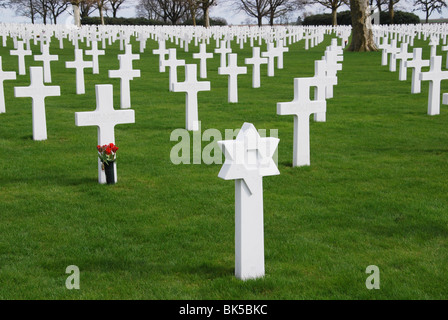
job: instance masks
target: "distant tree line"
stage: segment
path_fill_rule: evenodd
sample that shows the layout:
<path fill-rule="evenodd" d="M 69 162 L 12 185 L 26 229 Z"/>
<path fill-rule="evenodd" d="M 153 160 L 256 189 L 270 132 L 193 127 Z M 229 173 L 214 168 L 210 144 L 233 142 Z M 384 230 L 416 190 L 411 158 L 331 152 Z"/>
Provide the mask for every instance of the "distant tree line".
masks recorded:
<path fill-rule="evenodd" d="M 270 26 L 277 22 L 285 23 L 293 14 L 297 17 L 299 11 L 318 5 L 331 11 L 331 14 L 316 15 L 312 18 L 306 19 L 305 24 L 311 23 L 309 19 L 313 19 L 321 24 L 328 24 L 328 15 L 331 19 L 331 25 L 348 23 L 344 18 L 346 14 L 338 14 L 339 10 L 344 7 L 351 8 L 352 0 L 138 0 L 137 4 L 131 4 L 129 0 L 0 0 L 0 7 L 13 8 L 18 15 L 30 18 L 31 22 L 52 23 L 56 24 L 59 17 L 65 12 L 72 14 L 77 25 L 81 25 L 81 19 L 85 23 L 93 23 L 89 19 L 94 11 L 98 13 L 101 24 L 118 22 L 109 18 L 118 18 L 119 9 L 134 7 L 137 18 L 143 18 L 147 20 L 130 20 L 126 23 L 133 23 L 138 21 L 156 24 L 169 24 L 174 25 L 181 24 L 202 25 L 206 27 L 224 23 L 224 21 L 216 18 L 211 22 L 209 9 L 220 4 L 230 5 L 229 10 L 236 12 L 243 12 L 249 17 L 247 22 L 253 22 L 249 19 L 255 19 L 256 25 L 261 26 L 266 19 Z M 402 0 L 356 0 L 356 2 L 362 2 L 374 9 L 379 11 L 381 23 L 395 24 L 402 23 L 403 19 L 411 19 L 406 14 L 395 10 L 395 6 Z M 432 13 L 439 12 L 448 5 L 446 0 L 412 0 L 415 8 L 422 10 L 426 16 L 426 22 Z"/>
<path fill-rule="evenodd" d="M 148 19 L 143 17 L 131 18 L 125 18 L 119 17 L 115 18 L 111 17 L 104 17 L 104 23 L 108 25 L 165 25 L 167 24 L 160 20 Z M 81 25 L 100 25 L 101 21 L 100 17 L 86 17 L 81 19 Z M 227 25 L 227 21 L 222 18 L 216 18 L 210 17 L 209 20 L 210 26 L 223 26 Z M 193 25 L 193 20 L 186 20 L 181 23 L 184 25 Z M 203 23 L 202 17 L 195 20 L 198 25 L 202 25 Z"/>
<path fill-rule="evenodd" d="M 142 17 L 151 20 L 160 21 L 164 24 L 170 24 L 174 25 L 179 24 L 186 24 L 188 22 L 194 25 L 197 25 L 200 19 L 200 23 L 206 27 L 210 26 L 210 8 L 217 5 L 217 0 L 140 0 L 136 8 L 138 17 Z"/>
<path fill-rule="evenodd" d="M 303 25 L 315 26 L 320 25 L 333 25 L 333 16 L 330 14 L 318 14 L 316 15 L 312 15 L 305 17 L 301 23 Z M 395 11 L 394 16 L 394 24 L 416 24 L 420 23 L 420 18 L 416 15 L 412 13 L 408 12 L 399 11 Z M 351 11 L 343 11 L 338 13 L 337 14 L 337 25 L 352 25 Z M 391 24 L 390 20 L 390 16 L 389 12 L 383 11 L 380 14 L 380 24 L 385 25 Z"/>

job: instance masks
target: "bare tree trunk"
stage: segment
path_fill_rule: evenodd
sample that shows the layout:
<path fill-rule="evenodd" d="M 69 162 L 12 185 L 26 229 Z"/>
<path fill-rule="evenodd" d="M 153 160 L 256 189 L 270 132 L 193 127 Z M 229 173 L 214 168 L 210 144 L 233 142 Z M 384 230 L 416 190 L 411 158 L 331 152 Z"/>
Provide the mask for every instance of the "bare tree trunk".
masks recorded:
<path fill-rule="evenodd" d="M 207 5 L 207 7 L 203 9 L 204 15 L 204 25 L 206 28 L 210 27 L 209 16 L 209 8 Z"/>
<path fill-rule="evenodd" d="M 195 0 L 188 0 L 189 11 L 190 13 L 193 25 L 194 26 L 196 26 L 196 13 L 197 7 L 195 2 L 193 1 Z"/>
<path fill-rule="evenodd" d="M 262 25 L 262 18 L 263 17 L 259 16 L 257 18 L 258 23 L 258 27 L 261 27 Z"/>
<path fill-rule="evenodd" d="M 101 23 L 102 25 L 106 24 L 104 22 L 104 18 L 103 9 L 102 7 L 100 8 L 99 9 Z"/>
<path fill-rule="evenodd" d="M 377 51 L 378 49 L 375 44 L 373 40 L 373 35 L 371 22 L 370 15 L 370 7 L 367 0 L 350 0 L 350 5 L 352 20 L 352 37 L 350 45 L 347 50 L 350 51 L 360 52 L 373 51 Z"/>
<path fill-rule="evenodd" d="M 394 2 L 393 0 L 389 0 L 388 8 L 389 10 L 390 24 L 394 24 Z"/>
<path fill-rule="evenodd" d="M 81 25 L 80 10 L 79 5 L 72 4 L 73 11 L 74 17 L 74 21 L 76 26 L 78 27 L 82 26 Z"/>
<path fill-rule="evenodd" d="M 336 7 L 332 7 L 332 24 L 333 26 L 337 26 L 337 9 Z"/>
<path fill-rule="evenodd" d="M 35 21 L 34 20 L 34 14 L 35 16 L 33 4 L 32 0 L 29 0 L 30 5 L 30 9 L 31 21 L 33 25 Z"/>

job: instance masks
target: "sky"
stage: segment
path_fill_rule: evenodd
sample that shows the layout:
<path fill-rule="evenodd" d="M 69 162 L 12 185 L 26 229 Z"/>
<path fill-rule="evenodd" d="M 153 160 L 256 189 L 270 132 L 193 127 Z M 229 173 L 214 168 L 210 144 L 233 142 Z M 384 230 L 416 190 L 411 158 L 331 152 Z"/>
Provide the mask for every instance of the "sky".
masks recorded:
<path fill-rule="evenodd" d="M 228 5 L 229 1 L 227 0 L 219 2 L 218 6 L 212 8 L 210 14 L 211 17 L 220 17 L 225 19 L 229 25 L 235 25 L 251 23 L 256 23 L 255 19 L 248 16 L 242 12 L 236 12 Z M 0 9 L 0 22 L 13 23 L 29 23 L 31 19 L 24 17 L 16 16 L 14 10 L 6 9 Z M 136 16 L 136 12 L 132 4 L 137 3 L 137 0 L 127 0 L 128 5 L 122 9 L 120 8 L 118 16 L 125 17 L 132 17 Z M 320 5 L 312 7 L 308 7 L 307 10 L 310 13 L 330 13 L 330 10 Z M 58 24 L 71 24 L 73 20 L 72 16 L 66 13 L 58 19 Z M 401 3 L 397 4 L 397 9 L 407 11 L 412 11 L 413 6 L 407 3 L 402 0 L 404 4 Z M 431 15 L 430 19 L 444 18 L 448 18 L 448 11 L 446 8 L 442 13 L 442 15 L 436 12 Z M 413 12 L 422 19 L 425 17 L 424 13 L 420 11 Z M 298 11 L 292 16 L 295 21 L 298 16 L 304 13 Z M 349 7 L 341 7 L 339 11 L 349 10 Z M 98 16 L 98 12 L 94 12 L 91 16 Z M 265 24 L 268 21 L 264 21 Z"/>

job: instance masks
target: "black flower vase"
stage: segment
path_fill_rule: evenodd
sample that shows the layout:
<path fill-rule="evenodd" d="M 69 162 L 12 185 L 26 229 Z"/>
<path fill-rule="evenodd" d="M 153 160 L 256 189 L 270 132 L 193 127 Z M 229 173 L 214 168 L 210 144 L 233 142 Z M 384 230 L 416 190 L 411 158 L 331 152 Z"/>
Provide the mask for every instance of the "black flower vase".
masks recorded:
<path fill-rule="evenodd" d="M 115 184 L 114 166 L 114 162 L 107 162 L 109 163 L 104 163 L 104 167 L 106 179 L 107 184 Z"/>

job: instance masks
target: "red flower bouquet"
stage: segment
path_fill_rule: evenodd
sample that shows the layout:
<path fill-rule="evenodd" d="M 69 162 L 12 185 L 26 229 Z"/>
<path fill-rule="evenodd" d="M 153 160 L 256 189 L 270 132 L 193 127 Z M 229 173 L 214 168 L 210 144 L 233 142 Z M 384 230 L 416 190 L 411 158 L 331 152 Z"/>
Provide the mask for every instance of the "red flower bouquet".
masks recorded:
<path fill-rule="evenodd" d="M 108 164 L 115 161 L 117 156 L 116 153 L 119 148 L 115 145 L 112 143 L 102 146 L 98 145 L 97 147 L 98 153 L 98 155 L 104 167 L 104 164 Z"/>

